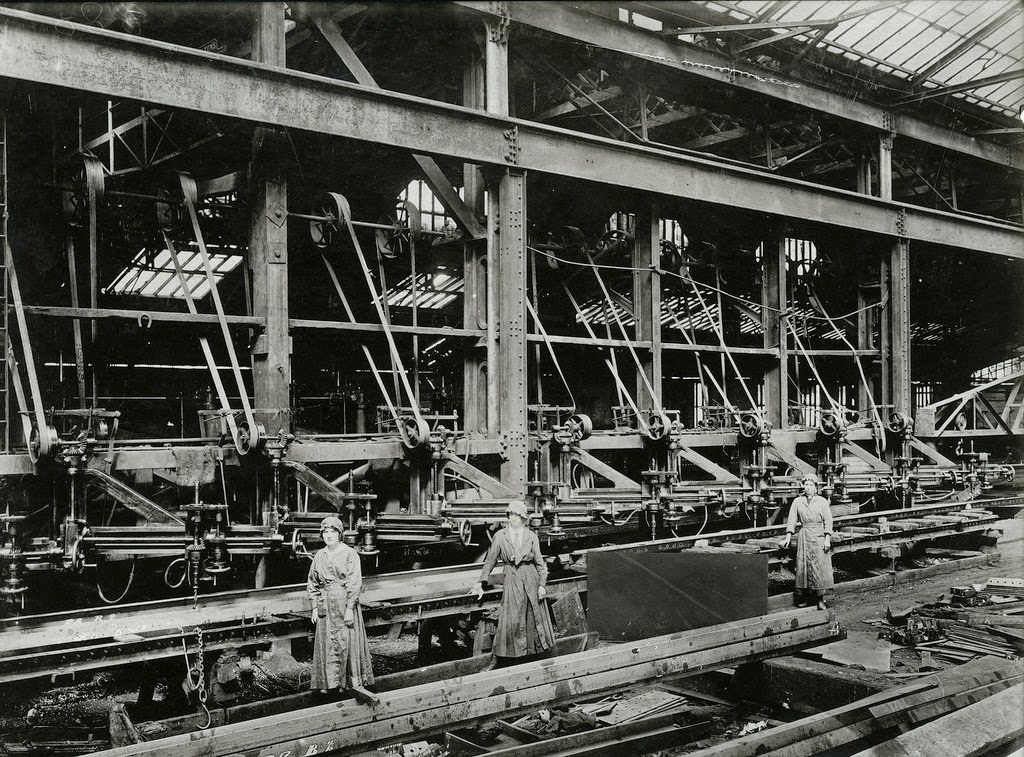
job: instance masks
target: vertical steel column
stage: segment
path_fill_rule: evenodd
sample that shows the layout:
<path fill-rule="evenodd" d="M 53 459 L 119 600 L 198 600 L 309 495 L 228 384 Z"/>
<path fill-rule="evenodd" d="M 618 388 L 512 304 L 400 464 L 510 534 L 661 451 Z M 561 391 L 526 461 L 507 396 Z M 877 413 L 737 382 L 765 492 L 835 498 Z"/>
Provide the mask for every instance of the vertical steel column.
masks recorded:
<path fill-rule="evenodd" d="M 253 313 L 266 319 L 266 330 L 257 339 L 252 351 L 253 365 L 254 407 L 259 409 L 257 418 L 266 426 L 268 434 L 273 435 L 280 429 L 290 430 L 289 394 L 291 380 L 288 294 L 287 245 L 287 190 L 285 178 L 274 159 L 274 153 L 280 148 L 273 132 L 258 128 L 253 139 L 253 162 L 251 166 L 251 215 L 249 259 L 253 277 Z M 286 65 L 285 26 L 285 4 L 280 2 L 256 3 L 253 31 L 253 60 L 282 67 Z"/>
<path fill-rule="evenodd" d="M 491 187 L 491 201 L 487 221 L 486 283 L 487 287 L 486 320 L 488 433 L 492 435 L 509 432 L 510 414 L 510 393 L 502 391 L 503 384 L 511 378 L 500 369 L 506 364 L 499 352 L 500 329 L 509 325 L 505 323 L 506 303 L 509 287 L 515 287 L 518 279 L 503 270 L 502 250 L 512 243 L 509 235 L 500 236 L 505 214 L 516 207 L 516 198 L 506 193 L 506 182 L 513 190 L 515 182 L 510 182 L 510 177 L 505 176 L 500 179 L 500 188 Z M 508 18 L 486 19 L 484 41 L 486 110 L 492 114 L 509 115 Z M 503 468 L 503 477 L 512 476 L 506 482 L 511 486 L 515 480 L 517 466 L 510 460 Z M 518 295 L 521 307 L 525 310 L 525 249 L 523 255 L 524 271 L 520 281 Z M 521 377 L 523 394 L 522 411 L 525 419 L 525 366 Z M 525 343 L 522 357 L 525 365 Z M 520 203 L 524 196 L 519 192 Z M 525 483 L 525 462 L 523 467 Z"/>
<path fill-rule="evenodd" d="M 764 376 L 763 399 L 767 419 L 775 429 L 787 428 L 788 424 L 788 342 L 786 326 L 781 313 L 787 309 L 787 263 L 785 230 L 780 226 L 773 226 L 766 236 L 763 247 L 762 307 L 764 327 L 764 348 L 777 350 L 776 357 L 766 370 Z"/>
<path fill-rule="evenodd" d="M 499 381 L 498 418 L 502 440 L 505 447 L 505 461 L 502 467 L 502 482 L 515 491 L 525 493 L 525 484 L 528 477 L 527 406 L 526 278 L 527 266 L 525 225 L 526 203 L 525 173 L 509 168 L 501 177 L 498 196 L 497 231 L 497 256 L 491 255 L 493 271 L 496 275 L 497 305 L 498 316 L 497 327 L 498 349 L 497 362 L 490 365 L 489 370 L 495 370 Z"/>
<path fill-rule="evenodd" d="M 886 200 L 892 200 L 892 156 L 894 141 L 894 136 L 892 132 L 886 132 L 879 136 L 878 163 L 878 189 L 880 198 Z"/>
<path fill-rule="evenodd" d="M 909 252 L 909 243 L 905 236 L 905 213 L 900 209 L 896 217 L 895 239 L 891 240 L 888 255 L 884 256 L 881 267 L 881 287 L 882 301 L 886 303 L 883 309 L 881 329 L 882 337 L 882 384 L 883 404 L 891 406 L 896 411 L 909 414 L 911 409 L 910 388 Z M 893 200 L 892 171 L 892 156 L 894 144 L 894 133 L 890 116 L 879 139 L 878 163 L 879 197 L 885 200 Z"/>
<path fill-rule="evenodd" d="M 653 409 L 662 403 L 663 388 L 662 381 L 661 282 L 659 274 L 651 267 L 660 263 L 660 246 L 661 240 L 658 203 L 652 201 L 646 204 L 636 217 L 636 242 L 633 255 L 633 266 L 636 270 L 633 275 L 633 307 L 636 325 L 636 339 L 652 342 L 651 350 L 642 358 L 643 372 L 657 396 L 650 402 Z M 635 396 L 639 398 L 647 394 L 646 382 L 638 371 Z"/>
<path fill-rule="evenodd" d="M 468 342 L 464 354 L 463 385 L 463 421 L 466 431 L 487 434 L 488 426 L 487 383 L 487 349 Z M 466 243 L 464 251 L 464 295 L 463 316 L 465 328 L 487 328 L 487 241 L 483 240 Z M 478 40 L 474 38 L 471 42 L 463 80 L 463 106 L 481 109 L 486 103 L 485 70 L 483 57 L 477 47 Z M 463 164 L 464 198 L 465 204 L 480 216 L 484 210 L 484 181 L 479 167 L 471 164 Z"/>
<path fill-rule="evenodd" d="M 898 238 L 892 242 L 889 258 L 889 295 L 888 308 L 891 312 L 890 323 L 890 334 L 891 397 L 886 401 L 893 405 L 896 411 L 909 415 L 911 411 L 911 355 L 909 303 L 910 299 L 909 266 L 909 241 L 904 238 Z"/>

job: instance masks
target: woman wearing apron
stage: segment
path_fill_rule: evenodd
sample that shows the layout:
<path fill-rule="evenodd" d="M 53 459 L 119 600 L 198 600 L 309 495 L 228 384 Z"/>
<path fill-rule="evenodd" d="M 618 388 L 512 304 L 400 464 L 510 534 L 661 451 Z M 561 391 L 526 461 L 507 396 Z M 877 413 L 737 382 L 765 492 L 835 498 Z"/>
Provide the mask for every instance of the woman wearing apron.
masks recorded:
<path fill-rule="evenodd" d="M 541 602 L 546 595 L 547 567 L 542 556 L 538 536 L 526 526 L 528 515 L 525 504 L 521 501 L 513 501 L 507 506 L 508 525 L 495 534 L 483 564 L 480 580 L 469 592 L 483 598 L 483 584 L 487 582 L 491 572 L 499 562 L 504 564 L 503 574 L 504 578 L 502 599 L 492 651 L 500 663 L 507 664 L 525 658 L 548 654 L 554 645 L 554 635 L 547 607 Z"/>
<path fill-rule="evenodd" d="M 801 595 L 809 591 L 817 597 L 819 609 L 826 609 L 824 595 L 834 584 L 830 553 L 833 524 L 829 502 L 817 493 L 818 487 L 817 478 L 809 475 L 802 480 L 803 494 L 795 498 L 790 509 L 783 548 L 788 548 L 798 523 L 800 527 L 797 537 L 796 570 L 796 600 L 800 605 Z"/>
<path fill-rule="evenodd" d="M 362 584 L 360 558 L 356 551 L 341 541 L 343 525 L 338 517 L 330 516 L 321 521 L 321 532 L 325 547 L 315 553 L 309 572 L 307 586 L 312 605 L 311 620 L 315 627 L 311 683 L 311 688 L 325 694 L 330 689 L 359 689 L 373 682 L 371 662 L 359 601 Z"/>

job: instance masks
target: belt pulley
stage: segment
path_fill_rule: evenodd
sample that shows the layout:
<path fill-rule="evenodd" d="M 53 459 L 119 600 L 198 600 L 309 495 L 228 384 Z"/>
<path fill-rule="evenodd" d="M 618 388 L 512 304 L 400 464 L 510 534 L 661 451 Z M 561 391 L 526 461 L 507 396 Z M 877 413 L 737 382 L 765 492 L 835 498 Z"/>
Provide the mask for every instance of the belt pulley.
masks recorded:
<path fill-rule="evenodd" d="M 198 200 L 198 191 L 194 179 L 186 173 L 178 172 L 179 185 L 174 192 L 163 192 L 166 201 L 157 202 L 157 215 L 166 245 L 182 288 L 183 296 L 191 314 L 199 314 L 190 290 L 189 284 L 170 234 L 187 219 L 194 234 L 207 283 L 215 308 L 245 419 L 237 423 L 231 408 L 207 337 L 200 337 L 200 343 L 219 401 L 226 414 L 226 420 L 235 448 L 240 455 L 263 448 L 267 437 L 265 429 L 256 419 L 248 399 L 248 395 L 219 293 L 215 276 L 202 233 L 195 207 Z"/>
<path fill-rule="evenodd" d="M 397 428 L 404 446 L 411 450 L 426 446 L 430 439 L 430 429 L 420 410 L 416 395 L 411 386 L 392 332 L 390 321 L 384 308 L 386 290 L 378 294 L 365 256 L 355 230 L 356 225 L 382 230 L 379 224 L 352 221 L 350 205 L 345 197 L 338 193 L 329 192 L 323 194 L 314 205 L 314 215 L 304 217 L 310 218 L 310 234 L 315 245 L 322 249 L 334 247 L 340 241 L 342 224 L 354 248 L 389 349 L 391 358 L 409 401 L 412 415 L 400 415 L 397 404 L 391 400 L 368 346 L 362 345 L 363 350 Z M 355 316 L 345 296 L 331 262 L 324 255 L 324 260 L 350 321 L 355 322 Z M 419 214 L 412 202 L 403 206 L 411 221 L 405 228 L 412 234 L 412 218 L 416 218 L 417 226 Z"/>

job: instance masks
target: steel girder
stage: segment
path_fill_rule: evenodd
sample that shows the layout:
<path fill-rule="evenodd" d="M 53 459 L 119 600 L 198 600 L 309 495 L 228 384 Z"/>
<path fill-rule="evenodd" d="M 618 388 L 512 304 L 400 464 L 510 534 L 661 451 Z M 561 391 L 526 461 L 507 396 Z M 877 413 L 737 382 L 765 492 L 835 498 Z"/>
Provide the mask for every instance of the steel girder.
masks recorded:
<path fill-rule="evenodd" d="M 852 99 L 813 83 L 800 82 L 798 87 L 785 86 L 796 82 L 778 80 L 780 75 L 747 61 L 738 62 L 726 55 L 675 40 L 562 3 L 510 2 L 506 4 L 509 19 L 513 22 L 569 38 L 575 41 L 646 60 L 751 93 L 782 100 L 832 116 L 937 146 L 1000 165 L 1021 165 L 1024 161 L 1019 149 L 980 139 L 890 108 Z M 455 0 L 456 5 L 484 13 L 494 13 L 492 4 L 467 0 Z"/>
<path fill-rule="evenodd" d="M 915 207 L 664 150 L 638 146 L 387 91 L 374 90 L 332 79 L 2 8 L 0 12 L 0 77 L 61 87 L 260 123 L 318 132 L 485 165 L 500 165 L 706 202 L 801 220 L 1024 259 L 1024 229 L 1013 225 Z"/>

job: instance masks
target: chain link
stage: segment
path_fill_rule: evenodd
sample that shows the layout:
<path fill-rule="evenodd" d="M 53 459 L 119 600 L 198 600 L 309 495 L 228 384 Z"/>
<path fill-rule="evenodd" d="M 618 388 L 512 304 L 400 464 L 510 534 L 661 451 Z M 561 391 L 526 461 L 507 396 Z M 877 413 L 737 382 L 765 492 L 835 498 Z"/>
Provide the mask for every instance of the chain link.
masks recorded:
<path fill-rule="evenodd" d="M 212 722 L 212 715 L 207 707 L 208 691 L 206 686 L 204 656 L 205 658 L 205 644 L 202 627 L 194 627 L 197 647 L 197 657 L 194 664 L 190 664 L 187 648 L 187 639 L 184 629 L 180 629 L 182 636 L 183 653 L 186 667 L 186 678 L 190 691 L 196 691 L 200 706 L 206 716 L 206 724 L 201 726 L 201 730 L 209 728 Z"/>

